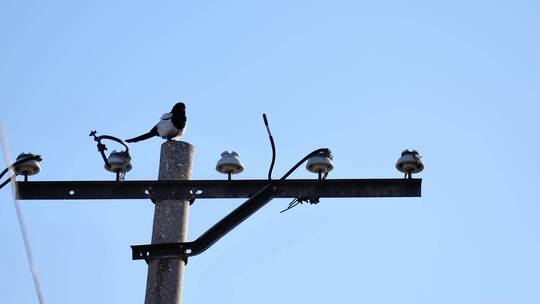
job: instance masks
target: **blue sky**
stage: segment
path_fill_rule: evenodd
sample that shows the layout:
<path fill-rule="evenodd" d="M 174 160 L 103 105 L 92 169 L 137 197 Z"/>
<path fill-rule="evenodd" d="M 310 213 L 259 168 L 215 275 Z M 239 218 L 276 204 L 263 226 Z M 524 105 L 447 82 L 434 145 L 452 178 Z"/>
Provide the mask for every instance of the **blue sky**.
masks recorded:
<path fill-rule="evenodd" d="M 183 139 L 196 146 L 193 179 L 222 179 L 214 168 L 222 150 L 237 150 L 246 168 L 238 178 L 265 178 L 270 160 L 270 149 L 260 114 L 267 112 L 278 149 L 276 177 L 314 148 L 331 147 L 336 167 L 329 178 L 401 178 L 394 165 L 402 149 L 415 148 L 424 155 L 423 198 L 326 199 L 316 206 L 301 206 L 279 215 L 289 201 L 276 199 L 205 253 L 191 259 L 186 272 L 184 303 L 332 303 L 539 303 L 540 256 L 538 129 L 540 65 L 540 4 L 535 1 L 259 1 L 163 1 L 159 2 L 107 1 L 4 1 L 0 2 L 1 45 L 0 49 L 1 117 L 13 156 L 29 151 L 43 155 L 42 172 L 33 180 L 110 180 L 114 177 L 104 170 L 89 130 L 125 138 L 147 131 L 178 99 L 187 104 L 189 127 Z M 21 201 L 47 303 L 141 303 L 145 297 L 146 263 L 131 260 L 130 245 L 150 242 L 153 204 L 142 201 Z M 0 191 L 0 303 L 37 303 L 8 188 Z M 194 238 L 241 202 L 237 200 L 199 200 L 191 210 L 189 238 Z M 130 145 L 134 167 L 127 180 L 156 179 L 160 139 Z M 314 177 L 302 169 L 293 178 Z"/>

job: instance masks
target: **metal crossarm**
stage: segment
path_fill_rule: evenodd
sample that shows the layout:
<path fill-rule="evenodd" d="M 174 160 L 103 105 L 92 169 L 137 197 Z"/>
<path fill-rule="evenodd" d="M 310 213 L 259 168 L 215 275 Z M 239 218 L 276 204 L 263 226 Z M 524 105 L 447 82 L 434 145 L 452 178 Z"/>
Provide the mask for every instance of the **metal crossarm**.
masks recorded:
<path fill-rule="evenodd" d="M 52 200 L 65 199 L 69 200 L 92 199 L 149 199 L 234 198 L 250 198 L 269 183 L 275 188 L 274 198 L 278 198 L 345 197 L 421 197 L 421 179 L 328 179 L 324 180 L 298 179 L 293 180 L 196 180 L 174 181 L 39 181 L 17 182 L 17 198 L 21 200 Z"/>

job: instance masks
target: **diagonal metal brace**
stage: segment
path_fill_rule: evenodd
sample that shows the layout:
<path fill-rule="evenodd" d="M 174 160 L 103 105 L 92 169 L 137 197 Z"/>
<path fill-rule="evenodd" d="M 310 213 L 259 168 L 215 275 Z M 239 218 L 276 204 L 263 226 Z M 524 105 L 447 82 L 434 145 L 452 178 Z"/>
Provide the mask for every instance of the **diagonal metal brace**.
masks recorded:
<path fill-rule="evenodd" d="M 200 236 L 194 242 L 172 243 L 167 243 L 143 245 L 132 245 L 132 260 L 144 259 L 147 261 L 151 259 L 174 258 L 182 258 L 187 259 L 188 257 L 197 255 L 205 251 L 216 242 L 265 205 L 275 197 L 276 188 L 269 183 L 249 199 L 226 216 Z"/>

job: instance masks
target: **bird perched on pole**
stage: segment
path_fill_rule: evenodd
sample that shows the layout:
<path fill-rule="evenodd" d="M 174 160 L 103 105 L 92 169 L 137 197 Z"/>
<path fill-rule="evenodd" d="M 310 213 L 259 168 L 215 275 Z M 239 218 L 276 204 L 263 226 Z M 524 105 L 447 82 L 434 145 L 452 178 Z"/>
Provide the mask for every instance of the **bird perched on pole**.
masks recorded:
<path fill-rule="evenodd" d="M 168 140 L 171 140 L 178 137 L 182 135 L 185 129 L 187 120 L 185 110 L 185 105 L 181 102 L 177 102 L 174 106 L 170 112 L 162 115 L 159 122 L 148 132 L 139 136 L 126 140 L 128 143 L 141 141 L 156 136 L 158 136 Z"/>

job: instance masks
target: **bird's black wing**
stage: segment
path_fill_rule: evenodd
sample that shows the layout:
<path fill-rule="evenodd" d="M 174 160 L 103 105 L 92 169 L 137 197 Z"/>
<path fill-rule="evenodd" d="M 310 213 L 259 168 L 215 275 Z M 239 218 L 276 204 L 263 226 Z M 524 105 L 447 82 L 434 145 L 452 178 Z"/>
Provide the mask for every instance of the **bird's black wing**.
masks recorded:
<path fill-rule="evenodd" d="M 136 142 L 148 139 L 155 136 L 158 136 L 158 133 L 157 126 L 154 126 L 150 131 L 146 133 L 136 137 L 127 140 L 125 141 L 129 143 Z"/>
<path fill-rule="evenodd" d="M 182 130 L 185 128 L 186 124 L 186 117 L 185 104 L 181 102 L 179 102 L 175 104 L 170 113 L 172 114 L 172 123 L 178 130 Z"/>
<path fill-rule="evenodd" d="M 177 129 L 182 130 L 185 128 L 187 119 L 184 112 L 183 114 L 175 113 L 173 113 L 172 119 L 172 123 Z"/>

